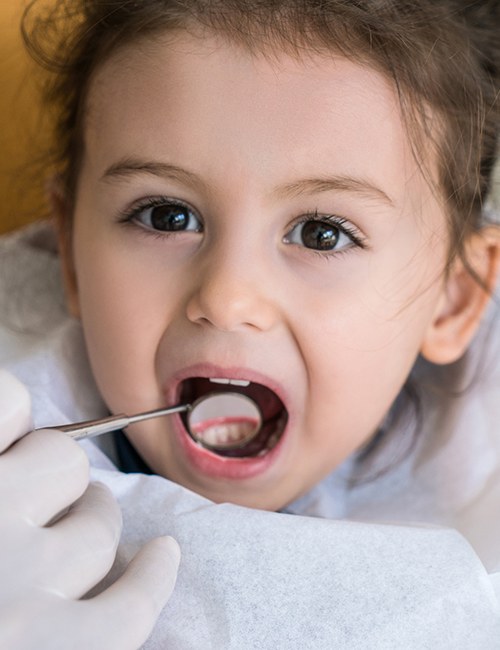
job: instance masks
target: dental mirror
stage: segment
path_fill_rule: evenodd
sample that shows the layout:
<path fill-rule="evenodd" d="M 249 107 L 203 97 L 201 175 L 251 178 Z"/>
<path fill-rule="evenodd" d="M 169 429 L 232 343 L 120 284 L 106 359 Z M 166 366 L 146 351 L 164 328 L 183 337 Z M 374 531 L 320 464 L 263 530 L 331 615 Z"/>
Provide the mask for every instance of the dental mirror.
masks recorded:
<path fill-rule="evenodd" d="M 239 448 L 244 446 L 258 434 L 262 423 L 262 417 L 259 409 L 255 402 L 245 395 L 237 393 L 229 392 L 208 394 L 194 402 L 191 409 L 187 414 L 187 428 L 192 438 L 199 444 L 209 449 L 216 450 L 223 450 Z"/>
<path fill-rule="evenodd" d="M 60 430 L 75 439 L 92 437 L 122 429 L 134 423 L 177 413 L 186 413 L 184 420 L 188 432 L 194 441 L 208 449 L 220 451 L 242 447 L 258 435 L 262 422 L 262 416 L 259 408 L 255 402 L 244 394 L 227 392 L 225 393 L 209 393 L 197 399 L 191 404 L 184 404 L 155 410 L 129 416 L 123 414 L 66 425 L 58 425 L 44 428 L 52 428 Z"/>

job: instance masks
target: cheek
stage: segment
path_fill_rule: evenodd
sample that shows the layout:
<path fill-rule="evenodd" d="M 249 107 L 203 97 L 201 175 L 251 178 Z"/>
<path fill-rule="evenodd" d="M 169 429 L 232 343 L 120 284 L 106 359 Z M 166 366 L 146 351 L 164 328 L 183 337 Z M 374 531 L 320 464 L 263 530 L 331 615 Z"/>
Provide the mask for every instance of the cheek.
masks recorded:
<path fill-rule="evenodd" d="M 318 410 L 312 417 L 336 422 L 340 429 L 350 433 L 344 441 L 345 447 L 358 446 L 372 434 L 383 419 L 406 380 L 418 354 L 434 315 L 441 293 L 437 265 L 432 269 L 416 256 L 405 268 L 395 256 L 390 260 L 379 260 L 371 273 L 353 274 L 340 286 L 326 289 L 321 299 L 309 298 L 307 311 L 310 315 L 307 328 L 300 329 L 302 354 L 308 365 L 309 389 Z M 295 323 L 300 328 L 300 314 Z"/>
<path fill-rule="evenodd" d="M 106 245 L 106 239 L 95 237 L 91 248 L 79 245 L 79 239 L 75 239 L 75 262 L 81 318 L 90 360 L 96 381 L 104 397 L 111 408 L 122 403 L 139 404 L 144 400 L 151 400 L 155 384 L 155 359 L 156 351 L 168 317 L 168 306 L 165 299 L 168 290 L 153 272 L 151 279 L 144 276 L 144 269 L 149 266 L 134 263 L 132 258 L 115 243 Z"/>
<path fill-rule="evenodd" d="M 411 346 L 408 342 L 394 341 L 387 344 L 388 334 L 382 326 L 378 335 L 373 334 L 374 325 L 361 328 L 355 322 L 340 333 L 334 326 L 332 335 L 326 331 L 327 323 L 323 335 L 323 345 L 311 344 L 312 350 L 305 350 L 311 361 L 309 368 L 309 418 L 305 428 L 309 433 L 310 444 L 316 448 L 317 456 L 323 465 L 323 471 L 328 472 L 368 441 L 377 430 L 404 384 L 414 362 L 418 351 L 416 341 Z"/>

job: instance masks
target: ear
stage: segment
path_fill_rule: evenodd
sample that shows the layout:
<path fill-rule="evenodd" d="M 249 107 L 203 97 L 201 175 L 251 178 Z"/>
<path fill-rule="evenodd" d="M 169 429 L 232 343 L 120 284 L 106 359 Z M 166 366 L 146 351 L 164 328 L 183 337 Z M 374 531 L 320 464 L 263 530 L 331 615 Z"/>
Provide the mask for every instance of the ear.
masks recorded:
<path fill-rule="evenodd" d="M 484 228 L 470 237 L 466 246 L 465 255 L 469 265 L 479 279 L 474 278 L 461 259 L 456 258 L 450 269 L 443 287 L 443 292 L 432 321 L 426 333 L 421 349 L 422 356 L 433 363 L 442 364 L 452 363 L 461 357 L 471 342 L 495 290 L 500 273 L 500 229 L 494 226 Z"/>
<path fill-rule="evenodd" d="M 75 318 L 79 318 L 80 314 L 78 300 L 78 294 L 76 276 L 73 257 L 72 238 L 72 216 L 69 202 L 64 191 L 62 182 L 59 176 L 55 176 L 47 185 L 47 192 L 58 240 L 58 247 L 61 263 L 61 267 L 67 305 L 69 313 Z"/>

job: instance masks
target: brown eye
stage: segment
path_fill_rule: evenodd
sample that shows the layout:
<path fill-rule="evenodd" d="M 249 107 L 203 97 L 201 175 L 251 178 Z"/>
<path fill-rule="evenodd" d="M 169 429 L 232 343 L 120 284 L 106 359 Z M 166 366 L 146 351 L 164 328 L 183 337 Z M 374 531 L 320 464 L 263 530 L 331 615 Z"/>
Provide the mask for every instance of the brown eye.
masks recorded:
<path fill-rule="evenodd" d="M 184 231 L 199 232 L 203 229 L 200 220 L 196 215 L 188 206 L 175 202 L 165 202 L 163 203 L 155 204 L 138 209 L 133 218 L 142 225 L 150 229 L 160 232 L 180 232 Z"/>
<path fill-rule="evenodd" d="M 185 230 L 189 222 L 189 213 L 188 209 L 182 206 L 170 205 L 157 206 L 151 210 L 151 223 L 152 227 L 159 230 L 174 231 L 178 231 Z"/>
<path fill-rule="evenodd" d="M 317 218 L 309 218 L 295 225 L 284 238 L 285 243 L 298 245 L 313 250 L 320 252 L 336 252 L 340 250 L 348 248 L 356 244 L 356 238 L 349 230 L 343 219 L 338 223 L 332 221 L 337 218 L 331 217 L 332 220 L 318 216 Z"/>
<path fill-rule="evenodd" d="M 310 221 L 303 224 L 300 236 L 305 247 L 317 250 L 331 250 L 335 248 L 339 239 L 339 229 L 336 227 L 326 222 L 320 221 Z"/>

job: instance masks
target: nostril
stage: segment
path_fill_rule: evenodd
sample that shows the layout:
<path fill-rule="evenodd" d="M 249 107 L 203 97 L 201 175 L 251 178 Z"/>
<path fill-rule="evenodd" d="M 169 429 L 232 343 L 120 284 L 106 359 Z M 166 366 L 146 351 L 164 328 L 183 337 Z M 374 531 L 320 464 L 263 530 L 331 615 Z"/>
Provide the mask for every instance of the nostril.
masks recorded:
<path fill-rule="evenodd" d="M 207 318 L 203 316 L 200 317 L 195 319 L 194 318 L 193 322 L 203 325 L 211 325 L 211 321 Z"/>

